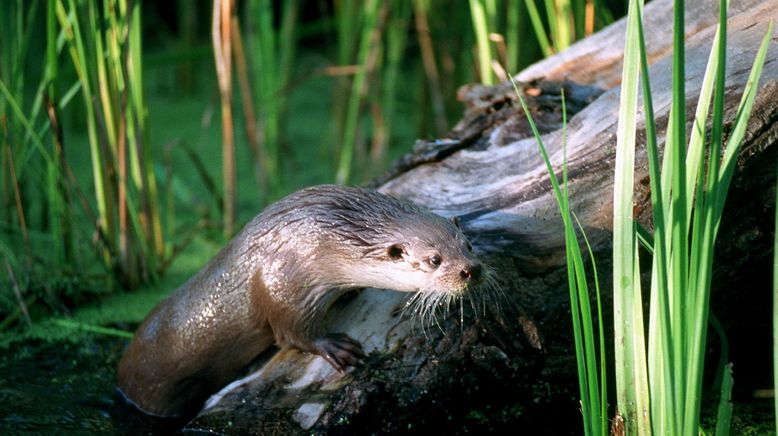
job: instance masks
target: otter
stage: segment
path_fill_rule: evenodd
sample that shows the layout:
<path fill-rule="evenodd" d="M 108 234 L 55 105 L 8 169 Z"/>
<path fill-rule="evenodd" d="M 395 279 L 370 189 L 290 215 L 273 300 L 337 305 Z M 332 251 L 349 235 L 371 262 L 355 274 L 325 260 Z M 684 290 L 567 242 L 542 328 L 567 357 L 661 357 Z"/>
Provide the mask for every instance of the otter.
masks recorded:
<path fill-rule="evenodd" d="M 360 343 L 344 334 L 323 331 L 323 317 L 337 298 L 351 290 L 368 287 L 427 294 L 423 299 L 438 301 L 461 297 L 469 288 L 482 281 L 483 267 L 457 224 L 411 203 L 371 190 L 330 185 L 321 185 L 300 190 L 272 204 L 251 221 L 201 270 L 152 310 L 137 330 L 118 365 L 118 389 L 129 402 L 147 414 L 165 417 L 186 417 L 197 412 L 209 396 L 240 375 L 255 358 L 272 345 L 294 348 L 321 356 L 338 371 L 357 364 L 365 356 Z"/>

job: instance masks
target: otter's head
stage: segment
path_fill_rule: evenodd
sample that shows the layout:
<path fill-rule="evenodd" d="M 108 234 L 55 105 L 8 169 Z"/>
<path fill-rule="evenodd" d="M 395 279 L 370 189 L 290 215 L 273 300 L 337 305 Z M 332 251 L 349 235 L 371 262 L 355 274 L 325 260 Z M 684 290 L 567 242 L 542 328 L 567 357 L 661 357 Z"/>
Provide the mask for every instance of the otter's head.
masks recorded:
<path fill-rule="evenodd" d="M 349 266 L 353 282 L 357 285 L 411 292 L 443 293 L 452 296 L 461 296 L 470 288 L 482 281 L 484 274 L 484 268 L 473 252 L 472 247 L 455 220 L 449 220 L 425 210 L 402 203 L 401 213 L 385 214 L 381 219 L 370 222 L 360 232 L 360 246 L 362 253 L 358 266 Z"/>
<path fill-rule="evenodd" d="M 412 203 L 374 191 L 356 188 L 322 187 L 317 191 L 325 191 L 315 203 L 321 207 L 306 214 L 315 217 L 317 227 L 325 228 L 324 235 L 328 249 L 322 254 L 332 260 L 320 266 L 329 270 L 336 269 L 344 287 L 374 287 L 409 292 L 433 293 L 460 296 L 484 279 L 484 268 L 472 251 L 472 247 L 455 220 L 446 219 Z"/>
<path fill-rule="evenodd" d="M 425 292 L 450 293 L 458 296 L 482 281 L 484 269 L 481 263 L 475 256 L 471 245 L 455 221 L 448 220 L 430 213 L 425 213 L 424 219 L 411 221 L 391 235 L 393 239 L 385 248 L 384 267 L 389 267 L 393 272 L 388 288 L 410 292 Z"/>

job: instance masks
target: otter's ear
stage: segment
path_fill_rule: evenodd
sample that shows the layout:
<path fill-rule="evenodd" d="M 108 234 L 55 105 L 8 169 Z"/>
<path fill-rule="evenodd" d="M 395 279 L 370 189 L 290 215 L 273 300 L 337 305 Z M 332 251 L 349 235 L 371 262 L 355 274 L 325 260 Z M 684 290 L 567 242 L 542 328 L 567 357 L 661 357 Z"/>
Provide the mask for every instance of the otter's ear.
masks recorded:
<path fill-rule="evenodd" d="M 455 227 L 461 230 L 460 219 L 460 217 L 459 216 L 455 216 L 450 219 L 452 223 L 453 223 Z"/>
<path fill-rule="evenodd" d="M 387 255 L 388 255 L 390 259 L 397 260 L 403 259 L 402 258 L 402 256 L 404 252 L 404 247 L 400 244 L 393 244 L 388 247 L 387 251 Z"/>

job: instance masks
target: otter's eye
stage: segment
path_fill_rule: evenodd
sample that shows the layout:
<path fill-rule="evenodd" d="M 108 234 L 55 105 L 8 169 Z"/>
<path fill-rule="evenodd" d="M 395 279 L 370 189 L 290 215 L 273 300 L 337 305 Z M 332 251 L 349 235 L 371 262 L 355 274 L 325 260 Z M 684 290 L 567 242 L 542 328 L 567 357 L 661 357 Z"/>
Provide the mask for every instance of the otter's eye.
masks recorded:
<path fill-rule="evenodd" d="M 393 244 L 387 249 L 387 253 L 390 258 L 396 260 L 398 260 L 402 258 L 403 251 L 404 251 L 402 246 L 398 244 Z"/>
<path fill-rule="evenodd" d="M 432 266 L 436 268 L 441 265 L 442 260 L 440 256 L 436 255 L 433 255 L 428 258 L 428 263 Z"/>

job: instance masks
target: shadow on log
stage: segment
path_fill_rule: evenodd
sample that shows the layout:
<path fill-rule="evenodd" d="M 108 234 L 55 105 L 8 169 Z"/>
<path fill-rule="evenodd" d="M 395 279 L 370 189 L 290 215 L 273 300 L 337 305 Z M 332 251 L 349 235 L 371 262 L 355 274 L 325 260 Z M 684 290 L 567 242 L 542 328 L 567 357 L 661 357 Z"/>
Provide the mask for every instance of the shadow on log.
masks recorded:
<path fill-rule="evenodd" d="M 467 111 L 446 140 L 418 142 L 413 152 L 375 185 L 379 190 L 423 205 L 444 216 L 459 216 L 479 255 L 497 271 L 507 298 L 502 301 L 485 301 L 475 298 L 449 313 L 440 313 L 438 325 L 422 326 L 401 313 L 407 296 L 397 292 L 366 290 L 343 302 L 329 314 L 330 331 L 343 331 L 362 342 L 369 356 L 364 365 L 340 375 L 320 358 L 294 351 L 275 353 L 258 371 L 228 387 L 212 399 L 187 429 L 241 434 L 350 433 L 502 431 L 550 434 L 580 433 L 580 418 L 566 279 L 562 227 L 546 171 L 510 86 L 504 84 L 493 87 L 467 86 L 459 93 Z M 560 88 L 564 86 L 568 104 L 568 150 L 571 208 L 579 216 L 594 246 L 604 291 L 609 291 L 612 190 L 624 25 L 622 20 L 560 54 L 532 66 L 517 76 L 539 121 L 555 168 L 562 167 Z M 738 392 L 745 393 L 769 381 L 770 347 L 743 350 L 743 344 L 756 332 L 764 336 L 769 330 L 769 293 L 778 118 L 778 49 L 774 42 L 770 48 L 719 237 L 713 307 L 730 333 Z M 778 1 L 734 1 L 730 13 L 727 68 L 727 130 L 732 121 L 759 42 L 770 19 L 778 17 Z M 671 80 L 671 0 L 657 0 L 645 6 L 655 110 L 660 130 L 668 118 Z M 692 119 L 716 24 L 717 2 L 706 0 L 687 5 L 687 121 Z M 650 229 L 650 206 L 645 148 L 637 149 L 635 213 Z"/>

